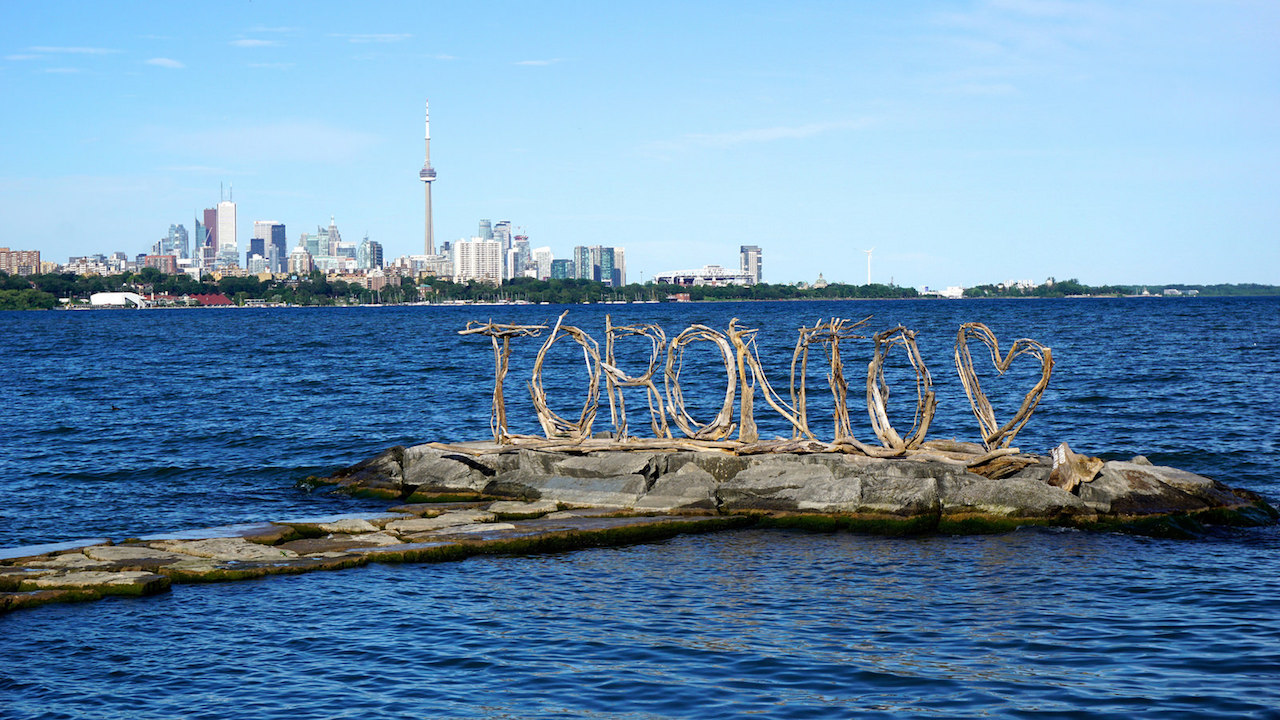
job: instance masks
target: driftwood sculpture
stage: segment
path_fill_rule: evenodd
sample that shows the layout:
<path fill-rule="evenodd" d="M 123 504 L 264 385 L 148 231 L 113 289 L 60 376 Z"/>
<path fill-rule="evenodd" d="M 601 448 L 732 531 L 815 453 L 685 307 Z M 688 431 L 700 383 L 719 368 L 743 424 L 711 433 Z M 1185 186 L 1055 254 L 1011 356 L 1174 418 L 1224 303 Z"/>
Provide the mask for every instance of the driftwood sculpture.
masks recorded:
<path fill-rule="evenodd" d="M 629 435 L 622 387 L 644 387 L 649 408 L 651 429 L 655 438 L 671 438 L 666 419 L 662 394 L 654 384 L 654 377 L 661 365 L 667 346 L 666 334 L 658 325 L 642 324 L 626 326 L 613 326 L 610 315 L 606 315 L 606 348 L 603 366 L 607 384 L 607 393 L 610 403 L 610 413 L 617 439 L 626 439 Z M 628 376 L 617 367 L 614 352 L 614 344 L 618 337 L 637 336 L 647 338 L 651 341 L 651 354 L 646 372 L 636 377 Z"/>
<path fill-rule="evenodd" d="M 885 448 L 901 450 L 918 448 L 923 441 L 936 410 L 936 395 L 932 390 L 932 379 L 924 363 L 915 340 L 915 333 L 901 326 L 874 334 L 875 351 L 867 373 L 867 406 L 873 430 Z M 908 360 L 916 375 L 916 407 L 911 432 L 904 440 L 888 420 L 887 403 L 890 392 L 884 376 L 884 362 L 891 350 L 899 345 L 905 350 Z"/>
<path fill-rule="evenodd" d="M 466 329 L 458 332 L 462 335 L 479 334 L 490 336 L 492 342 L 495 361 L 495 381 L 491 413 L 491 428 L 495 442 L 502 443 L 508 439 L 503 391 L 504 380 L 507 373 L 510 354 L 510 339 L 514 337 L 535 337 L 546 329 L 546 325 L 528 325 L 496 324 L 491 321 L 484 324 L 473 321 L 468 322 Z"/>
<path fill-rule="evenodd" d="M 671 417 L 679 429 L 688 437 L 699 440 L 720 440 L 732 434 L 735 424 L 732 419 L 737 382 L 733 348 L 725 335 L 704 325 L 694 324 L 671 340 L 668 353 L 664 381 Z M 715 419 L 704 425 L 698 423 L 688 414 L 679 382 L 679 377 L 683 364 L 683 347 L 695 341 L 712 341 L 721 352 L 726 370 L 727 379 L 724 404 Z"/>
<path fill-rule="evenodd" d="M 536 357 L 529 386 L 532 400 L 537 418 L 548 438 L 560 437 L 581 439 L 589 437 L 598 408 L 599 382 L 602 366 L 598 345 L 587 333 L 574 326 L 562 325 L 568 310 L 558 318 L 553 330 L 540 349 Z M 542 369 L 547 353 L 561 336 L 568 336 L 581 346 L 589 375 L 588 394 L 577 422 L 569 422 L 549 409 L 542 379 Z"/>
<path fill-rule="evenodd" d="M 740 402 L 739 440 L 746 443 L 754 443 L 759 439 L 754 416 L 754 399 L 756 387 L 760 388 L 763 398 L 777 413 L 790 423 L 793 429 L 792 438 L 816 439 L 809 429 L 803 409 L 804 362 L 801 363 L 801 408 L 786 404 L 771 386 L 760 362 L 755 336 L 758 330 L 737 327 L 738 319 L 734 317 L 730 322 L 728 336 L 736 351 L 738 376 L 742 389 L 742 398 Z M 791 396 L 794 404 L 796 396 L 796 365 L 802 352 L 808 352 L 802 336 L 793 355 L 791 370 Z M 746 371 L 750 369 L 750 381 Z"/>
<path fill-rule="evenodd" d="M 980 427 L 983 445 L 989 450 L 1008 447 L 1016 435 L 1028 421 L 1049 383 L 1053 365 L 1051 350 L 1038 342 L 1024 338 L 1016 340 L 1006 356 L 1000 357 L 997 339 L 989 328 L 981 323 L 965 323 L 960 326 L 955 344 L 955 362 L 958 373 Z M 1041 363 L 1041 378 L 1025 396 L 1018 410 L 1005 424 L 999 425 L 995 417 L 993 408 L 980 387 L 968 346 L 971 339 L 977 339 L 987 346 L 993 364 L 1000 374 L 1006 372 L 1017 357 L 1028 354 L 1039 359 Z"/>
<path fill-rule="evenodd" d="M 561 315 L 537 353 L 528 385 L 534 409 L 546 439 L 508 434 L 503 389 L 513 337 L 538 337 L 547 326 L 471 322 L 459 333 L 489 335 L 494 351 L 496 373 L 490 424 L 496 443 L 551 450 L 585 449 L 621 445 L 627 449 L 691 449 L 744 455 L 775 452 L 840 452 L 876 457 L 925 456 L 948 462 L 963 462 L 971 471 L 995 478 L 1013 474 L 1034 461 L 1008 446 L 1029 419 L 1047 388 L 1053 365 L 1051 350 L 1034 340 L 1019 339 L 1002 359 L 994 334 L 981 322 L 961 325 L 955 345 L 955 363 L 978 424 L 986 453 L 976 457 L 953 442 L 924 441 L 938 405 L 931 378 L 911 331 L 900 326 L 873 334 L 874 351 L 867 372 L 866 401 L 872 429 L 883 447 L 868 446 L 853 437 L 847 402 L 848 388 L 841 355 L 841 341 L 866 338 L 857 333 L 871 318 L 856 322 L 838 317 L 800 328 L 790 367 L 790 403 L 783 400 L 770 384 L 759 357 L 755 329 L 741 327 L 735 317 L 725 334 L 704 325 L 693 325 L 669 341 L 661 328 L 652 324 L 617 326 L 606 316 L 606 340 L 603 358 L 596 340 L 579 328 L 563 324 L 567 312 Z M 975 374 L 968 344 L 975 339 L 986 345 L 997 371 L 1003 374 L 1017 357 L 1028 354 L 1041 360 L 1041 376 L 1010 420 L 1000 426 Z M 680 381 L 685 348 L 693 342 L 712 342 L 721 353 L 726 375 L 724 402 L 717 416 L 703 425 L 689 415 Z M 581 347 L 588 374 L 587 394 L 577 421 L 572 423 L 549 409 L 542 375 L 546 357 L 553 344 L 566 335 Z M 808 427 L 806 392 L 809 349 L 814 344 L 822 345 L 828 364 L 828 382 L 833 398 L 834 437 L 831 442 L 820 441 Z M 885 362 L 901 346 L 915 374 L 916 404 L 911 430 L 904 436 L 889 422 L 887 407 L 890 389 L 885 377 Z M 651 350 L 646 371 L 633 377 L 617 366 L 615 341 L 628 337 L 648 338 Z M 623 388 L 645 388 L 653 438 L 638 438 L 630 435 Z M 759 440 L 754 412 L 757 393 L 792 427 L 791 439 Z M 601 375 L 605 380 L 614 432 L 609 439 L 591 439 L 591 428 L 598 412 Z M 663 392 L 658 389 L 655 378 L 659 367 L 664 367 Z M 675 437 L 667 423 L 668 415 L 684 437 Z M 739 386 L 738 423 L 734 423 L 734 408 Z M 727 439 L 738 428 L 738 440 Z"/>

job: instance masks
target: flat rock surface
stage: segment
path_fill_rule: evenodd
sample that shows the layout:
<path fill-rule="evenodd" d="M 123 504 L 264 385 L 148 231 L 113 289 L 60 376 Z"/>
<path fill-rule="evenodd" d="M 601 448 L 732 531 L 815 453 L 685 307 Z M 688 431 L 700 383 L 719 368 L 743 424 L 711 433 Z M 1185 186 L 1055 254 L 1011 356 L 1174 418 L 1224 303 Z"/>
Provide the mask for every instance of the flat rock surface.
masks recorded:
<path fill-rule="evenodd" d="M 214 538 L 184 541 L 160 541 L 153 543 L 153 547 L 185 555 L 218 560 L 276 560 L 296 557 L 298 553 L 282 548 L 256 544 L 238 537 L 232 538 Z"/>

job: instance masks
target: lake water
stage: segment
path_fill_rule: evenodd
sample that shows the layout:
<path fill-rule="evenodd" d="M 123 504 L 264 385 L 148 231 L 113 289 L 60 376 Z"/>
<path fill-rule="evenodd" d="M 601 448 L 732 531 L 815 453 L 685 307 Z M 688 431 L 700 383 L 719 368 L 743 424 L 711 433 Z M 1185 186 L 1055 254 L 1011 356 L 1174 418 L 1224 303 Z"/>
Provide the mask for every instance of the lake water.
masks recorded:
<path fill-rule="evenodd" d="M 1194 541 L 1036 530 L 981 537 L 884 538 L 750 530 L 546 556 L 476 558 L 452 564 L 383 566 L 207 586 L 178 586 L 164 596 L 47 607 L 0 616 L 0 717 L 240 718 L 295 717 L 902 717 L 1280 717 L 1280 532 L 1266 529 L 1218 529 Z M 385 506 L 301 489 L 297 483 L 397 444 L 486 436 L 493 369 L 488 339 L 455 335 L 470 320 L 553 323 L 562 306 L 0 313 L 3 430 L 0 446 L 0 547 L 100 536 L 119 538 L 155 532 Z M 769 380 L 784 390 L 797 326 L 823 318 L 874 316 L 867 329 L 914 328 L 940 397 L 931 436 L 976 440 L 976 425 L 950 360 L 958 325 L 985 321 L 1005 343 L 1027 336 L 1051 346 L 1057 365 L 1041 408 L 1014 444 L 1039 453 L 1064 440 L 1079 451 L 1117 459 L 1138 454 L 1278 498 L 1280 458 L 1280 298 L 922 302 L 918 301 L 575 306 L 567 319 L 602 342 L 605 311 L 618 323 L 656 322 L 673 335 L 694 322 L 724 329 L 733 316 L 756 328 Z M 683 386 L 696 418 L 710 419 L 724 395 L 717 353 L 702 343 L 686 352 Z M 565 341 L 554 346 L 545 377 L 555 410 L 575 417 L 584 389 L 581 354 Z M 506 392 L 513 431 L 536 432 L 524 387 L 539 339 L 516 342 Z M 873 438 L 861 403 L 871 343 L 853 339 L 842 346 L 856 435 Z M 998 412 L 1015 408 L 1037 369 L 1028 360 L 1002 378 L 981 371 Z M 810 361 L 810 423 L 830 438 L 825 370 L 819 353 Z M 899 353 L 890 377 L 898 429 L 910 426 L 913 392 Z M 632 339 L 619 346 L 620 364 L 638 370 L 649 350 Z M 637 394 L 627 400 L 632 430 L 648 426 Z M 785 430 L 757 401 L 762 436 Z"/>

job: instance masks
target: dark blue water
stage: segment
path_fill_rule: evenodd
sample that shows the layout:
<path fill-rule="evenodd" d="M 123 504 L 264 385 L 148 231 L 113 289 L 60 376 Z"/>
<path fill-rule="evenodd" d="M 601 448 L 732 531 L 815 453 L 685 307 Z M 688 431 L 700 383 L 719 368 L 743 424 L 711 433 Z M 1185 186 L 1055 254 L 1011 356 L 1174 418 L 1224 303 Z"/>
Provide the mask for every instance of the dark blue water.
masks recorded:
<path fill-rule="evenodd" d="M 1256 530 L 1220 530 L 1189 542 L 1036 530 L 991 537 L 895 539 L 748 531 L 541 557 L 478 558 L 454 564 L 389 566 L 207 586 L 180 586 L 167 596 L 40 608 L 0 617 L 0 717 L 715 717 L 751 714 L 784 717 L 917 716 L 1280 717 L 1280 534 Z M 1 313 L 0 546 L 158 531 L 382 506 L 299 489 L 294 483 L 398 443 L 485 435 L 493 360 L 486 340 L 453 335 L 468 319 L 552 322 L 558 307 L 496 307 L 56 313 Z M 784 389 L 796 326 L 825 317 L 874 315 L 870 330 L 903 324 L 916 329 L 940 399 L 931 437 L 976 438 L 976 427 L 950 361 L 960 322 L 983 320 L 1006 342 L 1026 335 L 1052 346 L 1057 367 L 1042 408 L 1014 444 L 1038 452 L 1066 439 L 1075 449 L 1112 458 L 1141 454 L 1277 498 L 1277 419 L 1280 412 L 1280 301 L 1276 300 L 1127 300 L 803 303 L 608 307 L 616 323 L 656 321 L 673 334 L 694 321 L 723 328 L 734 315 L 756 328 L 771 381 Z M 694 415 L 709 420 L 724 390 L 716 354 L 702 346 L 686 354 L 685 394 L 703 398 Z M 575 415 L 583 388 L 580 356 L 565 342 L 554 348 L 547 380 L 558 412 Z M 517 345 L 507 392 L 514 431 L 536 431 L 522 391 L 538 340 Z M 1002 378 L 981 376 L 999 412 L 1014 409 L 1036 370 L 1027 361 Z M 830 437 L 824 370 L 815 356 L 810 371 L 811 425 Z M 843 354 L 855 409 L 863 393 L 869 344 L 852 340 Z M 909 427 L 911 390 L 899 354 L 891 379 L 899 428 Z M 569 319 L 603 340 L 603 307 L 573 307 Z M 633 341 L 618 353 L 635 370 L 648 350 Z M 757 401 L 763 434 L 785 430 Z M 639 395 L 630 398 L 632 428 L 644 427 Z M 861 410 L 852 413 L 859 438 L 872 438 Z"/>

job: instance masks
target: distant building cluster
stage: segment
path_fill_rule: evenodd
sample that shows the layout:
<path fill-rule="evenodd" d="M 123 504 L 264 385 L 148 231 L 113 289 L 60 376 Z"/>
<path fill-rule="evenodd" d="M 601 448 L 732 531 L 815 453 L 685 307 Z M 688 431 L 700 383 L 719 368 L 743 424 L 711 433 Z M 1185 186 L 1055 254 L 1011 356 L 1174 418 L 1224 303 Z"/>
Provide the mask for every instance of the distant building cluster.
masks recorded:
<path fill-rule="evenodd" d="M 470 238 L 441 243 L 438 253 L 404 256 L 392 261 L 390 265 L 416 274 L 451 278 L 458 283 L 477 282 L 499 284 L 505 280 L 526 277 L 542 280 L 561 279 L 582 279 L 598 281 L 612 287 L 627 285 L 625 250 L 619 247 L 595 246 L 575 246 L 572 257 L 556 259 L 550 247 L 531 248 L 528 236 L 514 228 L 508 219 L 493 223 L 488 219 L 480 219 L 477 234 Z"/>
<path fill-rule="evenodd" d="M 740 246 L 739 270 L 735 271 L 718 265 L 706 265 L 696 270 L 679 270 L 660 273 L 654 276 L 655 283 L 689 286 L 703 285 L 710 286 L 724 286 L 733 285 L 748 286 L 762 283 L 762 249 L 755 245 Z"/>
<path fill-rule="evenodd" d="M 506 280 L 529 277 L 541 280 L 589 279 L 616 288 L 628 284 L 625 248 L 601 245 L 575 246 L 569 257 L 555 257 L 550 247 L 531 247 L 529 237 L 509 221 L 480 220 L 476 236 L 435 244 L 430 190 L 438 175 L 430 162 L 430 112 L 424 114 L 424 163 L 416 178 L 424 184 L 424 223 L 423 254 L 384 259 L 383 245 L 365 236 L 361 242 L 344 241 L 332 215 L 328 226 L 318 225 L 314 233 L 302 233 L 290 249 L 285 224 L 274 220 L 256 220 L 246 248 L 237 236 L 237 207 L 230 192 L 214 206 L 195 213 L 192 233 L 182 224 L 170 224 L 166 234 L 149 247 L 149 251 L 131 257 L 123 252 L 69 258 L 65 265 L 41 261 L 39 251 L 0 249 L 0 271 L 15 275 L 63 272 L 81 275 L 109 275 L 152 268 L 168 275 L 185 273 L 199 280 L 202 276 L 304 276 L 317 271 L 374 289 L 386 283 L 387 276 L 448 278 L 459 283 L 479 282 L 497 285 Z M 663 272 L 654 280 L 679 285 L 752 285 L 762 282 L 762 254 L 759 246 L 743 245 L 737 271 L 710 264 L 698 270 Z"/>

